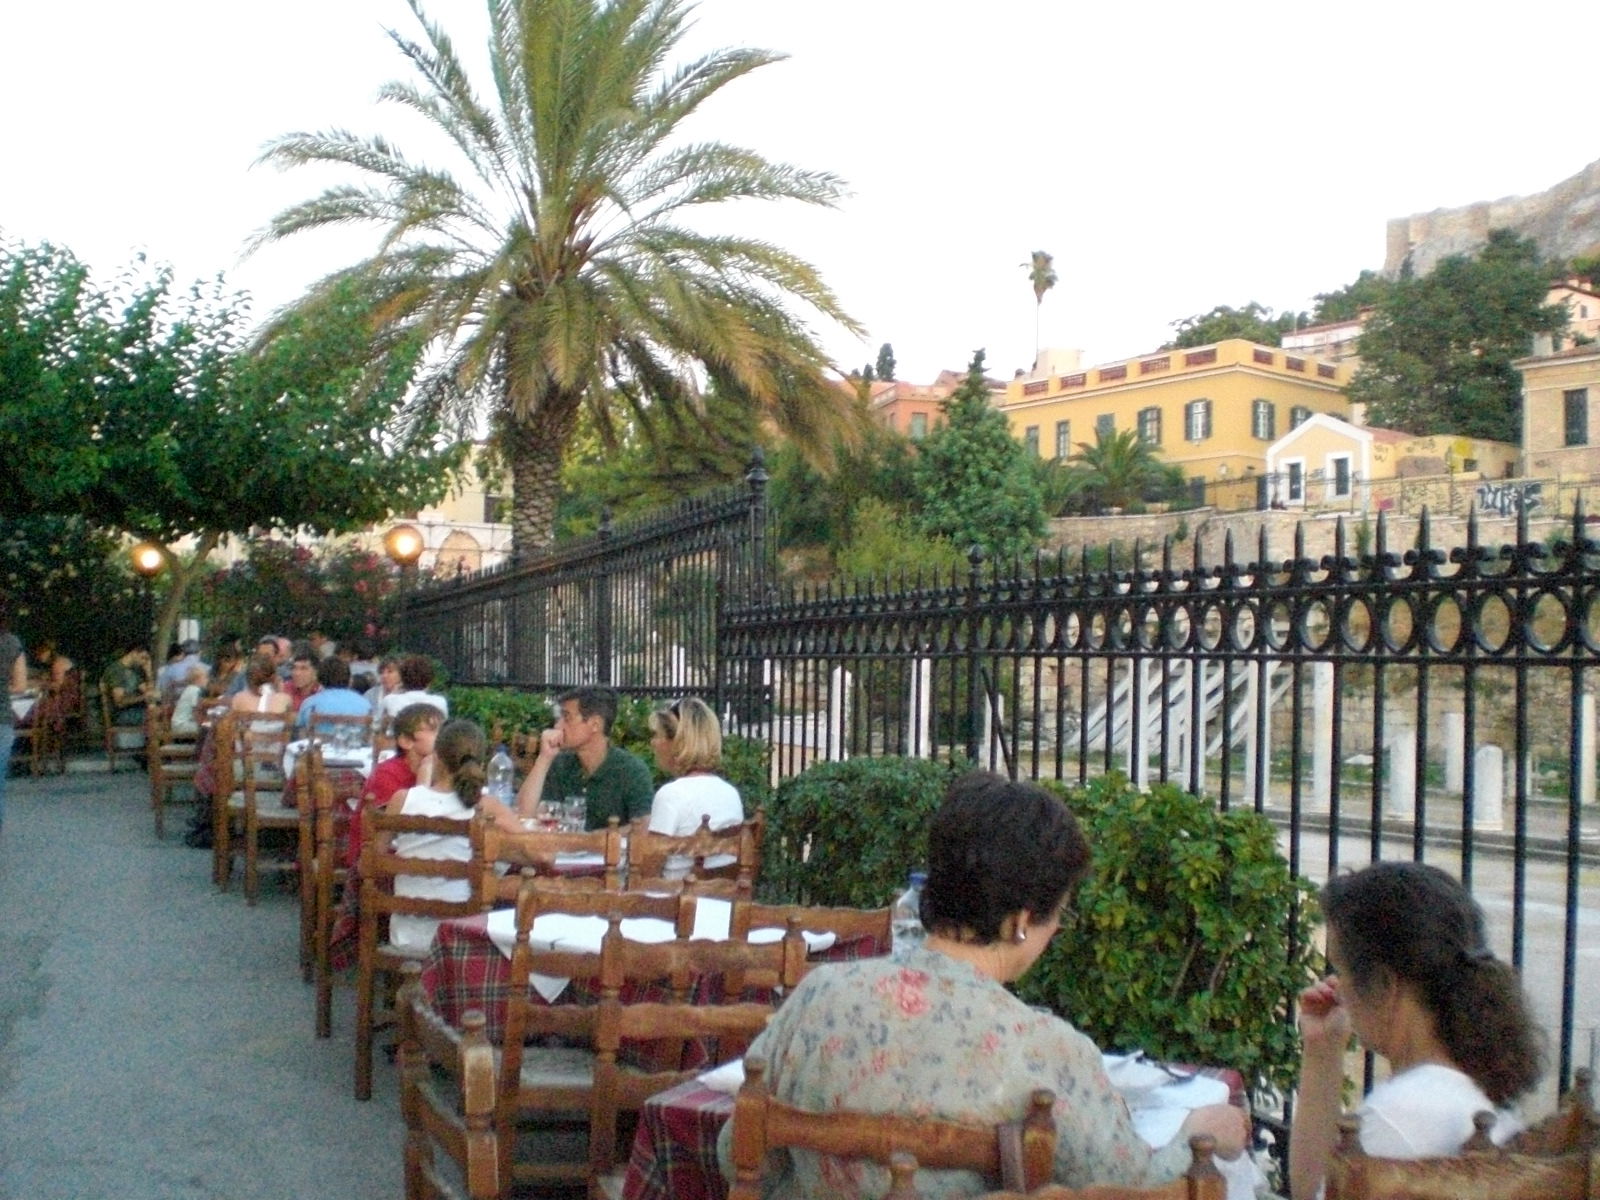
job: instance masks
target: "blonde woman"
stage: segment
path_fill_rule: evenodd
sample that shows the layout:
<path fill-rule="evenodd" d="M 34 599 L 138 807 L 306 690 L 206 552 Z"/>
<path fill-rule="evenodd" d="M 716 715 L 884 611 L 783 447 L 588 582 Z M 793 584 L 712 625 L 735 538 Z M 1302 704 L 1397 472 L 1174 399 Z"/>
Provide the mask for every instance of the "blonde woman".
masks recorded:
<path fill-rule="evenodd" d="M 650 715 L 651 747 L 658 764 L 673 778 L 655 792 L 648 823 L 648 832 L 670 836 L 686 836 L 695 832 L 704 817 L 709 817 L 711 830 L 720 830 L 744 821 L 743 803 L 736 788 L 720 775 L 722 740 L 717 717 L 703 701 L 689 696 Z M 688 870 L 689 861 L 676 856 L 665 863 L 664 872 L 669 878 Z M 720 855 L 707 859 L 706 867 L 717 867 L 733 861 L 733 857 Z"/>

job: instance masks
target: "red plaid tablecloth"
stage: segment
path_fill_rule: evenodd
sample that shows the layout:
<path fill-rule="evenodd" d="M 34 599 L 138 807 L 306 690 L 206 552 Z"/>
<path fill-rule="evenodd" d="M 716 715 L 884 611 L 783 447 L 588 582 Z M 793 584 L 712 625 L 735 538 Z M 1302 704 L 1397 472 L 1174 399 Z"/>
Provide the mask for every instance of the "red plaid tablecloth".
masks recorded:
<path fill-rule="evenodd" d="M 717 1157 L 717 1141 L 722 1128 L 733 1116 L 734 1096 L 709 1088 L 695 1078 L 650 1098 L 643 1107 L 630 1156 L 623 1189 L 623 1200 L 726 1200 L 729 1190 Z M 1228 1083 L 1231 1103 L 1244 1108 L 1245 1102 L 1242 1075 L 1230 1068 L 1202 1068 L 1197 1073 Z"/>

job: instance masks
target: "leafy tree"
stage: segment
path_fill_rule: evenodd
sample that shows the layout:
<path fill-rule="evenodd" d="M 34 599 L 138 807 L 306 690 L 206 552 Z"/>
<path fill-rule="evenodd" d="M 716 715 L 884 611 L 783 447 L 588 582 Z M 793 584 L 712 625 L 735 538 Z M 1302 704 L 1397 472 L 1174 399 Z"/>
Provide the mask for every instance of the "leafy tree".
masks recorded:
<path fill-rule="evenodd" d="M 984 352 L 975 352 L 966 377 L 946 403 L 946 420 L 921 441 L 913 472 L 918 504 L 918 521 L 926 535 L 948 539 L 960 549 L 979 544 L 992 558 L 1032 553 L 1044 530 L 1044 511 L 1033 468 L 1026 449 L 1011 436 L 1005 417 L 992 406 L 983 372 Z"/>
<path fill-rule="evenodd" d="M 1044 294 L 1058 283 L 1058 276 L 1053 267 L 1053 256 L 1043 251 L 1036 250 L 1031 253 L 1029 262 L 1023 265 L 1028 268 L 1030 283 L 1036 302 L 1036 348 L 1035 361 L 1037 362 L 1040 349 L 1039 323 Z"/>
<path fill-rule="evenodd" d="M 467 174 L 416 164 L 387 139 L 339 131 L 287 134 L 269 145 L 262 158 L 277 165 L 330 164 L 361 173 L 364 185 L 340 184 L 277 215 L 257 244 L 309 230 L 358 222 L 384 231 L 375 254 L 326 278 L 294 307 L 295 317 L 314 320 L 330 292 L 350 283 L 359 288 L 375 326 L 374 354 L 397 340 L 419 339 L 430 351 L 417 396 L 418 410 L 467 420 L 486 406 L 512 476 L 514 545 L 521 554 L 552 540 L 563 465 L 585 406 L 604 437 L 620 409 L 640 418 L 670 411 L 688 425 L 701 419 L 697 377 L 709 379 L 724 395 L 758 410 L 787 436 L 823 456 L 847 420 L 841 392 L 826 379 L 826 358 L 795 306 L 860 332 L 812 266 L 762 239 L 706 231 L 705 207 L 745 199 L 833 205 L 842 192 L 837 177 L 768 161 L 753 151 L 714 141 L 685 141 L 682 127 L 708 98 L 779 56 L 747 49 L 720 50 L 669 71 L 664 66 L 686 32 L 686 0 L 530 0 L 489 4 L 488 77 L 475 82 L 444 30 L 411 1 L 423 38 L 390 35 L 419 78 L 386 85 L 381 96 L 417 112 L 452 143 Z"/>
<path fill-rule="evenodd" d="M 19 512 L 68 514 L 162 547 L 167 579 L 154 645 L 166 644 L 189 587 L 223 537 L 271 527 L 329 534 L 362 528 L 437 499 L 447 490 L 465 448 L 437 445 L 434 425 L 413 423 L 408 439 L 389 434 L 421 344 L 392 343 L 381 372 L 373 372 L 364 310 L 347 286 L 330 290 L 318 319 L 288 318 L 271 344 L 253 354 L 242 338 L 246 307 L 218 284 L 175 295 L 170 270 L 135 267 L 113 293 L 96 289 L 71 255 L 47 248 L 8 251 L 0 275 L 6 282 L 0 317 L 0 363 L 22 362 L 22 371 L 6 371 L 0 418 L 0 458 L 30 464 L 41 428 L 65 467 L 59 474 L 44 464 L 2 485 Z M 186 541 L 193 547 L 181 554 L 173 544 Z"/>
<path fill-rule="evenodd" d="M 1095 444 L 1079 443 L 1078 453 L 1069 460 L 1067 472 L 1077 476 L 1079 495 L 1096 508 L 1128 508 L 1146 499 L 1171 494 L 1183 488 L 1182 469 L 1162 462 L 1156 450 L 1140 438 L 1136 430 L 1097 432 Z"/>
<path fill-rule="evenodd" d="M 876 500 L 903 514 L 914 494 L 912 445 L 906 437 L 873 423 L 859 446 L 837 448 L 833 469 L 825 475 L 792 445 L 779 446 L 770 458 L 769 505 L 773 513 L 776 543 L 783 548 L 815 546 L 837 553 L 854 538 L 865 503 Z"/>
<path fill-rule="evenodd" d="M 1316 295 L 1312 321 L 1317 325 L 1356 319 L 1362 309 L 1376 305 L 1385 295 L 1389 282 L 1379 271 L 1363 270 L 1355 281 L 1334 291 Z"/>
<path fill-rule="evenodd" d="M 1448 255 L 1427 276 L 1397 279 L 1388 287 L 1364 329 L 1361 340 L 1362 364 L 1348 389 L 1351 400 L 1368 404 L 1368 422 L 1421 435 L 1447 433 L 1519 443 L 1521 435 L 1521 386 L 1511 361 L 1527 354 L 1533 334 L 1559 332 L 1568 320 L 1564 306 L 1545 304 L 1549 273 L 1531 240 L 1497 229 L 1477 256 Z"/>
<path fill-rule="evenodd" d="M 1178 335 L 1162 349 L 1179 349 L 1207 345 L 1231 338 L 1242 338 L 1265 345 L 1277 346 L 1282 335 L 1307 322 L 1305 314 L 1288 312 L 1274 315 L 1272 309 L 1252 301 L 1240 308 L 1220 305 L 1206 313 L 1189 317 L 1172 323 Z"/>
<path fill-rule="evenodd" d="M 129 557 L 115 536 L 75 516 L 36 515 L 0 518 L 0 588 L 12 596 L 15 629 L 29 649 L 47 639 L 85 669 L 86 677 L 92 677 L 99 667 L 125 649 L 129 640 L 147 634 L 147 604 L 141 580 L 132 571 Z"/>
<path fill-rule="evenodd" d="M 885 342 L 880 346 L 875 364 L 877 378 L 887 381 L 895 381 L 896 362 L 891 343 Z"/>
<path fill-rule="evenodd" d="M 846 576 L 869 578 L 915 577 L 921 573 L 929 577 L 948 578 L 953 570 L 966 570 L 967 554 L 947 538 L 930 536 L 919 529 L 915 520 L 882 499 L 868 497 L 856 508 L 849 542 L 838 552 L 836 566 Z"/>

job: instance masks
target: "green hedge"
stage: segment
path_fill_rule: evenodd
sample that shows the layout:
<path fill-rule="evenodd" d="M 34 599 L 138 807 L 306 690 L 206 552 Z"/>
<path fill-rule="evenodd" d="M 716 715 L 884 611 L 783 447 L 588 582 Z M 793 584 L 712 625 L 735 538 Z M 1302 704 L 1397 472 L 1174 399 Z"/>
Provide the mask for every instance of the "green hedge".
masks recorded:
<path fill-rule="evenodd" d="M 1212 803 L 1165 784 L 1141 794 L 1116 774 L 1078 790 L 1048 783 L 1077 813 L 1093 848 L 1095 867 L 1074 901 L 1074 916 L 1016 990 L 1031 1003 L 1050 1006 L 1108 1050 L 1138 1047 L 1169 1061 L 1230 1065 L 1240 1070 L 1252 1095 L 1291 1087 L 1298 1065 L 1298 1039 L 1289 1018 L 1292 999 L 1322 968 L 1312 942 L 1316 913 L 1314 888 L 1290 873 L 1269 821 L 1249 810 L 1219 811 Z M 957 768 L 922 760 L 886 757 L 820 764 L 780 784 L 771 806 L 760 891 L 774 901 L 866 907 L 887 904 L 903 888 L 908 870 L 925 862 L 927 826 Z M 1286 935 L 1295 930 L 1293 954 Z"/>
<path fill-rule="evenodd" d="M 919 759 L 880 756 L 819 764 L 780 783 L 769 807 L 760 889 L 772 902 L 877 907 L 887 905 L 904 889 L 909 871 L 925 864 L 927 827 L 954 775 L 951 765 Z"/>

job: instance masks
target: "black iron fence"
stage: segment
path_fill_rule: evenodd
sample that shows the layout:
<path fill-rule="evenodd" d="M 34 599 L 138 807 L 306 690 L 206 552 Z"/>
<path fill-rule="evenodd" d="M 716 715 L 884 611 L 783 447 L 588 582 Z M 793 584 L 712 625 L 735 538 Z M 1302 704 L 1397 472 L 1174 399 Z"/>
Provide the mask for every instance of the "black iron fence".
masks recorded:
<path fill-rule="evenodd" d="M 1116 768 L 1141 783 L 1165 779 L 1276 818 L 1293 868 L 1316 879 L 1382 857 L 1424 857 L 1456 873 L 1486 904 L 1499 948 L 1529 979 L 1564 1082 L 1583 1032 L 1600 1022 L 1600 934 L 1594 927 L 1597 890 L 1582 874 L 1598 868 L 1595 691 L 1600 673 L 1600 544 L 1589 539 L 1580 516 L 1555 546 L 1529 541 L 1524 514 L 1516 547 L 1482 547 L 1470 521 L 1464 547 L 1435 548 L 1424 517 L 1415 547 L 1391 549 L 1381 515 L 1369 553 L 1355 555 L 1340 527 L 1333 555 L 1309 561 L 1298 536 L 1289 558 L 1272 558 L 1264 537 L 1247 560 L 1232 546 L 1195 546 L 1191 564 L 1174 563 L 1168 547 L 1097 572 L 1061 558 L 1017 568 L 974 561 L 969 571 L 907 588 L 866 584 L 791 591 L 723 610 L 719 647 L 726 693 L 766 697 L 759 714 L 728 713 L 736 731 L 769 740 L 780 776 L 822 759 L 881 754 L 946 756 L 954 752 L 1014 776 L 1079 780 Z"/>
<path fill-rule="evenodd" d="M 764 468 L 758 460 L 746 477 L 746 487 L 688 501 L 644 521 L 614 528 L 607 517 L 596 535 L 523 561 L 426 586 L 403 599 L 404 643 L 442 661 L 453 683 L 552 691 L 583 683 L 605 683 L 627 693 L 658 696 L 716 692 L 718 614 L 723 604 L 765 592 L 768 580 Z"/>

